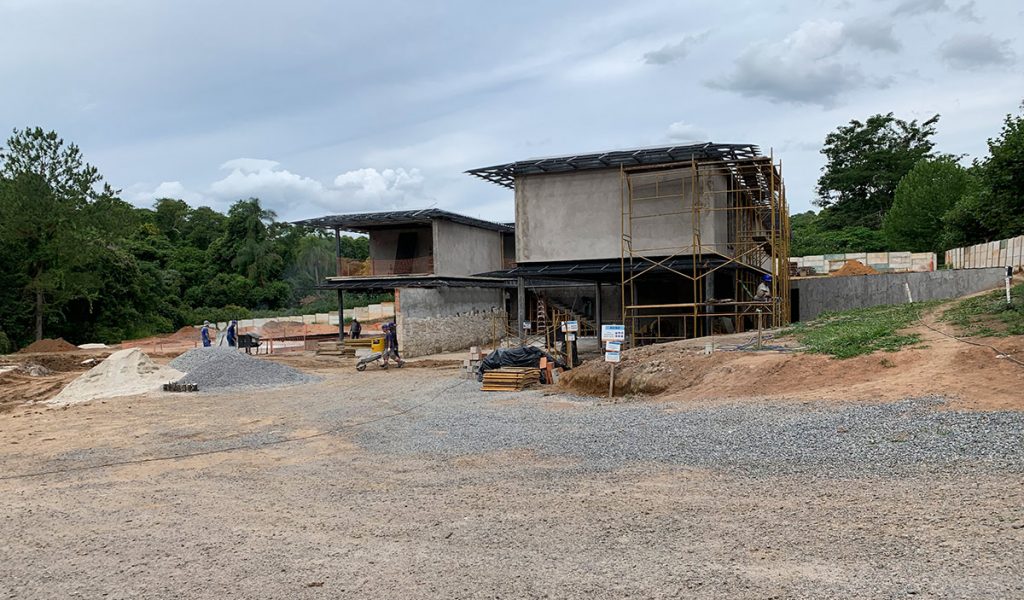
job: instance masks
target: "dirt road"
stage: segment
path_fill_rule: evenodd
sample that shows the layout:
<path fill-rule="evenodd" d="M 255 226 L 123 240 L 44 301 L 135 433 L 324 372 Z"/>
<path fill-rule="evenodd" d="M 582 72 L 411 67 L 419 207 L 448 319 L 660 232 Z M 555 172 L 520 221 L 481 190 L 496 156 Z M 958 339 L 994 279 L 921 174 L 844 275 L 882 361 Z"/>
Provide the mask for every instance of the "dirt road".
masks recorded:
<path fill-rule="evenodd" d="M 1024 447 L 1021 414 L 945 411 L 936 399 L 882 405 L 738 402 L 701 407 L 680 402 L 615 404 L 537 393 L 487 395 L 449 371 L 418 369 L 392 372 L 330 372 L 322 384 L 234 395 L 172 395 L 114 400 L 58 410 L 20 409 L 0 416 L 0 596 L 11 598 L 622 598 L 880 598 L 1024 597 Z"/>

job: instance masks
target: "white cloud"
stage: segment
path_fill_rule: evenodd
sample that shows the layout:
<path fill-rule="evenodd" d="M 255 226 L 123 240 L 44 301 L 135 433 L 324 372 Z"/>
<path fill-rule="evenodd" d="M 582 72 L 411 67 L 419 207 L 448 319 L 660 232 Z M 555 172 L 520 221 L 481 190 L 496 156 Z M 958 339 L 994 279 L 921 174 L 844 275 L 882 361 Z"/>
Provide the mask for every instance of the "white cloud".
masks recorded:
<path fill-rule="evenodd" d="M 237 158 L 226 161 L 219 167 L 224 170 L 236 170 L 245 173 L 253 173 L 268 170 L 272 170 L 280 166 L 279 162 L 271 160 L 247 158 Z"/>
<path fill-rule="evenodd" d="M 709 140 L 708 133 L 702 129 L 694 125 L 681 121 L 670 124 L 666 132 L 666 137 L 673 142 L 688 143 L 704 142 Z"/>
<path fill-rule="evenodd" d="M 707 39 L 710 33 L 709 30 L 697 33 L 684 35 L 682 39 L 676 43 L 666 44 L 657 50 L 647 52 L 642 56 L 645 63 L 653 65 L 661 65 L 673 63 L 688 56 L 693 47 Z"/>
<path fill-rule="evenodd" d="M 987 34 L 960 34 L 946 41 L 940 48 L 940 55 L 945 62 L 955 69 L 968 70 L 1009 65 L 1015 62 L 1015 56 L 1008 41 L 998 40 Z"/>
<path fill-rule="evenodd" d="M 960 6 L 954 13 L 957 17 L 965 21 L 977 23 L 981 23 L 981 19 L 977 16 L 976 9 L 976 4 L 975 0 L 970 0 L 970 1 Z"/>
<path fill-rule="evenodd" d="M 895 53 L 903 46 L 893 33 L 893 24 L 867 20 L 860 20 L 844 25 L 844 36 L 850 43 L 870 49 Z"/>
<path fill-rule="evenodd" d="M 841 62 L 836 56 L 847 42 L 843 22 L 817 20 L 805 22 L 780 42 L 755 44 L 747 48 L 736 60 L 734 72 L 729 76 L 708 82 L 709 87 L 733 91 L 749 97 L 763 97 L 775 102 L 787 102 L 799 104 L 816 104 L 826 107 L 832 106 L 840 95 L 867 84 L 867 80 L 857 66 Z"/>
<path fill-rule="evenodd" d="M 386 206 L 397 206 L 405 204 L 406 200 L 412 198 L 422 198 L 424 178 L 418 169 L 405 170 L 401 168 L 395 169 L 390 168 L 379 171 L 373 168 L 365 168 L 346 172 L 337 176 L 333 183 L 342 192 L 360 200 L 371 201 Z"/>

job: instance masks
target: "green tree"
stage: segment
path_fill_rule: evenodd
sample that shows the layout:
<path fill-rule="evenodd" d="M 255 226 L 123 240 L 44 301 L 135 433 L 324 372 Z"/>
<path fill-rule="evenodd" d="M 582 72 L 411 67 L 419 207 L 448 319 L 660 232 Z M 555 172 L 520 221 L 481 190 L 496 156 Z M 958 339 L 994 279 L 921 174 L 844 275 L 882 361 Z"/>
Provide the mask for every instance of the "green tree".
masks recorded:
<path fill-rule="evenodd" d="M 803 256 L 860 252 L 882 251 L 886 249 L 886 243 L 881 231 L 861 226 L 850 226 L 839 229 L 826 229 L 822 216 L 811 211 L 791 216 L 791 240 L 790 254 L 795 257 Z"/>
<path fill-rule="evenodd" d="M 67 144 L 53 132 L 45 132 L 39 127 L 22 130 L 16 129 L 0 151 L 0 178 L 3 182 L 0 194 L 0 238 L 8 251 L 4 253 L 18 263 L 18 269 L 24 276 L 21 290 L 32 298 L 35 339 L 42 339 L 46 322 L 59 319 L 62 306 L 73 298 L 89 298 L 97 296 L 96 279 L 86 266 L 101 246 L 95 227 L 87 219 L 87 209 L 91 201 L 114 196 L 114 191 L 107 185 L 100 186 L 102 178 L 94 167 L 85 162 L 80 150 L 75 144 Z"/>
<path fill-rule="evenodd" d="M 892 250 L 940 253 L 944 252 L 944 217 L 967 192 L 970 186 L 968 173 L 953 157 L 945 156 L 930 160 L 922 160 L 901 180 L 896 190 L 894 203 L 884 219 L 882 230 Z"/>
<path fill-rule="evenodd" d="M 1024 233 L 1024 103 L 1021 104 L 1022 115 L 1006 115 L 999 137 L 988 140 L 989 155 L 977 164 L 988 194 L 981 198 L 985 205 L 982 210 L 985 224 L 997 238 L 1013 237 Z"/>
<path fill-rule="evenodd" d="M 877 230 L 894 200 L 896 188 L 902 178 L 921 160 L 931 157 L 934 144 L 931 139 L 935 132 L 935 126 L 939 119 L 938 114 L 922 123 L 897 119 L 891 113 L 884 115 L 873 115 L 863 122 L 855 120 L 831 133 L 826 138 L 822 153 L 827 159 L 817 186 L 818 198 L 815 203 L 824 209 L 820 215 L 826 228 L 835 230 L 857 225 Z"/>

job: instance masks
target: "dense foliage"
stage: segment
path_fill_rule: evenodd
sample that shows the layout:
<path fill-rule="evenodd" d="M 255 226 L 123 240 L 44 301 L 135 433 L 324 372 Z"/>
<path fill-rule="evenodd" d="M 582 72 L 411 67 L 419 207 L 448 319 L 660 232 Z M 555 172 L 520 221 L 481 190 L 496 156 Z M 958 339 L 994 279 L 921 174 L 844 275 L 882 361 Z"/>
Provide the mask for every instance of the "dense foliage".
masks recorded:
<path fill-rule="evenodd" d="M 827 135 L 822 152 L 827 159 L 818 182 L 818 213 L 810 212 L 792 216 L 792 256 L 881 250 L 942 252 L 951 248 L 1024 234 L 1024 115 L 1007 115 L 999 136 L 988 141 L 988 156 L 974 161 L 968 169 L 961 166 L 955 157 L 935 154 L 933 140 L 939 115 L 922 122 L 899 120 L 891 114 L 872 116 L 863 122 L 855 120 Z"/>
<path fill-rule="evenodd" d="M 125 203 L 85 159 L 77 146 L 66 143 L 54 133 L 35 128 L 16 131 L 0 150 L 0 260 L 0 351 L 25 345 L 36 338 L 61 336 L 75 343 L 89 341 L 112 342 L 166 332 L 207 319 L 218 320 L 279 313 L 336 310 L 336 298 L 316 292 L 313 286 L 335 270 L 335 239 L 280 221 L 255 198 L 236 201 L 224 215 L 208 207 L 192 207 L 179 199 L 158 199 L 150 210 Z M 361 237 L 342 237 L 342 255 L 363 260 L 368 256 L 368 240 Z M 347 298 L 347 306 L 361 299 Z"/>

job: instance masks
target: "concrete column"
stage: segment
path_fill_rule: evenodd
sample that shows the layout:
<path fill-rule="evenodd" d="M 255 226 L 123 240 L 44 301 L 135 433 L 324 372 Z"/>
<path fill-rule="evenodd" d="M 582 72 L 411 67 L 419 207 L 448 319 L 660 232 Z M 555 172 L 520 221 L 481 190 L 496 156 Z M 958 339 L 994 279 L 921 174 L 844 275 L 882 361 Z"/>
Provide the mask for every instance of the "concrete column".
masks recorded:
<path fill-rule="evenodd" d="M 338 341 L 340 346 L 344 346 L 344 310 L 343 289 L 337 289 L 337 298 L 339 318 Z M 341 249 L 341 242 L 340 229 L 336 227 L 334 230 L 335 234 L 336 248 L 336 263 L 340 263 L 340 259 L 342 254 Z M 336 275 L 341 276 L 340 271 Z"/>
<path fill-rule="evenodd" d="M 525 281 L 524 277 L 517 277 L 517 329 L 519 333 L 521 344 L 525 344 L 526 340 L 526 332 L 524 326 L 524 322 L 526 319 L 526 304 Z"/>
<path fill-rule="evenodd" d="M 595 285 L 596 298 L 595 303 L 595 324 L 597 337 L 600 340 L 602 324 L 603 324 L 602 309 L 602 284 L 598 281 Z"/>

